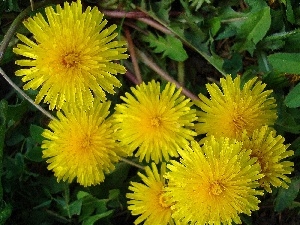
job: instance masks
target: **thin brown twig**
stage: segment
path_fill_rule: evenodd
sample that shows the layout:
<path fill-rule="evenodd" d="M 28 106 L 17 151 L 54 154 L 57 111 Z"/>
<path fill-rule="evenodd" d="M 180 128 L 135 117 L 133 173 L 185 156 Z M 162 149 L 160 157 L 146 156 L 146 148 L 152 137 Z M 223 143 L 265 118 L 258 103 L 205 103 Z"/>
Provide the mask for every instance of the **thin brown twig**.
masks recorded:
<path fill-rule="evenodd" d="M 125 75 L 128 79 L 136 85 L 138 84 L 138 81 L 132 72 L 128 70 L 128 67 L 125 74 Z"/>
<path fill-rule="evenodd" d="M 141 28 L 136 25 L 133 21 L 134 20 L 130 20 L 126 21 L 125 19 L 124 24 L 125 25 L 128 27 L 130 27 L 137 31 L 141 32 L 142 34 L 147 35 L 149 32 L 148 31 Z"/>
<path fill-rule="evenodd" d="M 137 18 L 137 20 L 142 22 L 150 26 L 151 26 L 156 29 L 166 34 L 173 34 L 172 31 L 171 31 L 164 26 L 152 19 L 148 18 Z"/>
<path fill-rule="evenodd" d="M 120 157 L 120 160 L 128 164 L 143 170 L 144 170 L 146 169 L 142 166 L 132 161 L 122 157 Z"/>
<path fill-rule="evenodd" d="M 146 17 L 150 17 L 148 15 L 143 12 L 137 11 L 132 11 L 128 12 L 124 11 L 115 11 L 105 10 L 100 11 L 106 16 L 116 18 L 130 18 L 134 19 Z"/>
<path fill-rule="evenodd" d="M 141 51 L 137 49 L 136 50 L 136 51 L 142 62 L 144 63 L 158 74 L 164 79 L 170 82 L 175 84 L 177 87 L 178 88 L 182 88 L 182 93 L 186 96 L 190 98 L 192 100 L 199 100 L 199 98 L 187 89 L 174 79 L 165 71 L 158 66 L 153 60 L 148 57 Z"/>
<path fill-rule="evenodd" d="M 140 70 L 136 56 L 135 49 L 130 33 L 129 29 L 127 28 L 125 28 L 125 34 L 128 44 L 128 48 L 130 55 L 133 66 L 134 72 L 138 82 L 138 84 L 142 83 L 142 78 Z"/>
<path fill-rule="evenodd" d="M 104 10 L 102 11 L 105 16 L 117 18 L 126 18 L 137 19 L 137 20 L 142 22 L 166 34 L 172 34 L 172 32 L 168 29 L 159 23 L 152 19 L 146 14 L 143 12 L 136 11 L 136 12 L 117 11 L 112 11 Z"/>
<path fill-rule="evenodd" d="M 29 102 L 34 106 L 46 116 L 51 119 L 55 119 L 55 117 L 53 116 L 47 111 L 39 105 L 37 104 L 24 92 L 7 76 L 4 71 L 0 68 L 0 73 L 11 86 L 22 96 Z"/>

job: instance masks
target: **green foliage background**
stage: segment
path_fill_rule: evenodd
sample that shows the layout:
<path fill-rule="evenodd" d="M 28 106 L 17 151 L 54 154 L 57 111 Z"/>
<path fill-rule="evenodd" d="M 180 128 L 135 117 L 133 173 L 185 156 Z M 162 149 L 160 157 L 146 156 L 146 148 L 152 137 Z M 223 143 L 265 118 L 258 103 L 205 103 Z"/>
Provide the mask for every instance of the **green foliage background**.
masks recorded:
<path fill-rule="evenodd" d="M 138 72 L 133 62 L 138 62 L 138 67 L 145 82 L 155 79 L 165 83 L 167 79 L 175 79 L 194 94 L 205 93 L 205 82 L 218 82 L 219 78 L 227 74 L 242 74 L 243 83 L 256 75 L 267 84 L 267 88 L 273 89 L 278 106 L 278 118 L 275 128 L 279 134 L 284 136 L 296 154 L 290 160 L 295 163 L 295 172 L 291 175 L 292 181 L 288 189 L 274 189 L 272 194 L 267 194 L 261 199 L 260 210 L 253 213 L 252 217 L 243 216 L 243 224 L 297 224 L 300 219 L 300 199 L 299 190 L 300 186 L 299 167 L 300 143 L 299 135 L 300 131 L 300 87 L 298 83 L 300 72 L 300 6 L 298 0 L 231 0 L 227 1 L 207 0 L 166 0 L 162 1 L 146 0 L 111 0 L 107 1 L 95 0 L 81 1 L 86 5 L 97 6 L 106 16 L 110 23 L 118 24 L 121 39 L 132 39 L 134 43 L 130 46 L 135 48 L 136 56 L 122 62 L 128 70 L 127 76 L 119 76 L 123 84 L 116 95 L 110 97 L 114 104 L 120 102 L 119 98 L 135 84 L 134 76 Z M 117 225 L 133 224 L 134 218 L 127 209 L 125 196 L 130 181 L 140 179 L 135 175 L 138 169 L 123 162 L 116 165 L 116 170 L 107 176 L 104 183 L 88 188 L 83 188 L 75 183 L 69 184 L 62 182 L 58 183 L 51 172 L 46 169 L 47 165 L 42 157 L 40 145 L 42 141 L 41 133 L 50 120 L 25 100 L 0 76 L 0 150 L 4 150 L 0 157 L 3 165 L 0 169 L 1 178 L 0 195 L 0 224 L 38 224 L 48 225 L 52 224 Z M 25 8 L 32 6 L 58 4 L 64 2 L 57 0 L 39 1 L 21 0 L 1 0 L 0 5 L 0 42 L 14 20 Z M 15 84 L 21 87 L 23 82 L 13 74 L 18 68 L 14 63 L 16 56 L 11 52 L 17 41 L 14 36 L 9 42 L 0 61 L 0 66 Z M 21 24 L 16 31 L 29 35 Z M 33 15 L 42 8 L 28 10 L 28 16 Z M 34 98 L 36 91 L 27 91 L 28 95 Z"/>

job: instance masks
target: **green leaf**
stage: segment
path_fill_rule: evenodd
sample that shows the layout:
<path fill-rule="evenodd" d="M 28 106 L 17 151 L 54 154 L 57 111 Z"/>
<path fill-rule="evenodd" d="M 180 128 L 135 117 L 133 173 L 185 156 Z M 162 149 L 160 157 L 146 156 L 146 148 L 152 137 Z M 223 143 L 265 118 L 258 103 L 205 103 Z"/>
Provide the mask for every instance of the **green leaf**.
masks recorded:
<path fill-rule="evenodd" d="M 256 45 L 259 41 L 263 39 L 270 27 L 271 23 L 271 18 L 270 9 L 269 7 L 265 7 L 259 11 L 250 14 L 239 30 L 238 29 L 237 38 L 241 40 L 232 47 L 238 51 L 242 51 L 246 50 L 251 54 L 253 54 Z"/>
<path fill-rule="evenodd" d="M 106 205 L 108 200 L 106 199 L 99 199 L 90 194 L 90 193 L 82 191 L 79 191 L 77 194 L 77 198 L 78 200 L 82 200 L 82 206 L 80 215 L 79 219 L 80 221 L 84 221 L 89 220 L 87 219 L 91 217 L 91 215 L 96 214 L 94 213 L 101 214 L 107 212 L 107 207 Z"/>
<path fill-rule="evenodd" d="M 42 144 L 42 142 L 44 139 L 42 136 L 42 134 L 44 130 L 42 127 L 32 124 L 30 127 L 30 134 L 34 141 L 38 142 L 36 143 Z"/>
<path fill-rule="evenodd" d="M 154 2 L 152 5 L 151 9 L 151 13 L 155 14 L 156 15 L 161 19 L 166 22 L 169 22 L 169 14 L 171 7 L 171 5 L 174 0 L 168 0 L 166 1 L 162 1 Z"/>
<path fill-rule="evenodd" d="M 300 74 L 300 65 L 299 61 L 300 53 L 276 53 L 271 55 L 270 56 L 269 54 L 268 59 L 273 68 L 275 72 L 284 73 L 296 74 Z"/>
<path fill-rule="evenodd" d="M 82 224 L 85 225 L 92 225 L 97 221 L 103 218 L 110 216 L 113 212 L 113 210 L 109 210 L 109 211 L 99 214 L 92 216 L 85 220 L 84 220 Z"/>
<path fill-rule="evenodd" d="M 166 38 L 159 36 L 157 37 L 151 33 L 150 34 L 150 35 L 143 37 L 144 41 L 149 42 L 150 46 L 150 47 L 154 48 L 153 52 L 158 53 L 163 53 L 163 56 L 167 56 L 171 59 L 175 60 L 176 61 L 182 61 L 187 60 L 188 56 L 185 50 L 184 50 L 182 42 L 178 39 L 177 38 L 167 34 Z"/>
<path fill-rule="evenodd" d="M 300 106 L 300 83 L 298 83 L 289 93 L 286 97 L 284 101 L 285 105 L 290 108 L 295 108 Z"/>
<path fill-rule="evenodd" d="M 288 189 L 280 188 L 278 195 L 275 200 L 275 211 L 280 212 L 289 207 L 298 195 L 300 186 L 300 178 L 295 178 L 297 179 L 293 179 Z"/>
<path fill-rule="evenodd" d="M 73 202 L 69 205 L 69 212 L 71 216 L 76 215 L 80 215 L 82 206 L 82 199 L 79 199 Z"/>
<path fill-rule="evenodd" d="M 87 192 L 83 191 L 79 191 L 77 194 L 77 199 L 81 199 L 85 197 L 89 196 L 91 195 Z"/>
<path fill-rule="evenodd" d="M 289 22 L 293 24 L 295 23 L 295 18 L 293 10 L 293 5 L 292 7 L 291 1 L 287 1 L 286 4 L 287 2 L 286 7 L 286 17 Z"/>
<path fill-rule="evenodd" d="M 191 7 L 195 8 L 196 11 L 201 7 L 204 2 L 208 3 L 212 3 L 208 0 L 189 0 L 189 2 L 193 2 L 191 3 Z"/>
<path fill-rule="evenodd" d="M 109 191 L 109 200 L 114 200 L 118 198 L 120 194 L 120 190 L 118 189 L 113 189 Z"/>
<path fill-rule="evenodd" d="M 16 122 L 21 120 L 26 112 L 27 112 L 29 104 L 28 101 L 24 100 L 19 104 L 11 105 L 8 106 L 8 111 L 7 116 L 8 122 L 9 120 L 11 125 L 12 125 Z"/>
<path fill-rule="evenodd" d="M 26 158 L 34 162 L 41 162 L 45 160 L 42 157 L 43 153 L 42 152 L 42 148 L 38 146 L 35 146 L 27 150 L 26 155 L 25 153 Z"/>
<path fill-rule="evenodd" d="M 242 59 L 240 55 L 241 54 L 234 53 L 231 58 L 232 59 L 226 59 L 224 60 L 223 69 L 229 74 L 236 74 L 243 68 Z"/>
<path fill-rule="evenodd" d="M 212 18 L 209 22 L 211 35 L 214 36 L 215 36 L 220 29 L 221 27 L 221 22 L 220 18 L 216 17 Z"/>
<path fill-rule="evenodd" d="M 21 142 L 25 139 L 25 136 L 22 134 L 15 132 L 9 137 L 9 138 L 6 142 L 7 146 L 12 146 L 17 144 Z"/>

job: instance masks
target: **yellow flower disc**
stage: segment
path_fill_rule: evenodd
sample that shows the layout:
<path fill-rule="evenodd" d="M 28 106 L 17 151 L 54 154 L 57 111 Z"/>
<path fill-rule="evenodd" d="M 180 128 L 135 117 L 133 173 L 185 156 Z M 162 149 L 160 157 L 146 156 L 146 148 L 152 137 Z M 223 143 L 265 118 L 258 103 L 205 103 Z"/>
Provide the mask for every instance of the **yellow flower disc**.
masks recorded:
<path fill-rule="evenodd" d="M 134 223 L 137 224 L 143 223 L 145 225 L 162 225 L 175 224 L 171 217 L 171 206 L 168 202 L 164 195 L 165 181 L 163 177 L 166 171 L 166 166 L 163 162 L 160 173 L 154 163 L 152 163 L 152 168 L 146 166 L 145 171 L 146 175 L 138 173 L 144 183 L 132 182 L 128 189 L 133 192 L 127 193 L 126 197 L 130 199 L 128 202 L 128 209 L 131 210 L 132 215 L 139 215 L 139 216 Z"/>
<path fill-rule="evenodd" d="M 177 150 L 181 147 L 185 146 L 197 134 L 191 129 L 196 118 L 195 110 L 191 108 L 192 104 L 190 100 L 181 95 L 181 90 L 177 90 L 174 84 L 168 83 L 161 93 L 161 85 L 153 81 L 147 84 L 143 83 L 135 88 L 131 88 L 133 95 L 126 93 L 126 97 L 121 97 L 125 103 L 119 104 L 115 107 L 114 121 L 118 139 L 127 150 L 128 154 L 132 155 L 134 151 L 138 148 L 136 154 L 141 160 L 145 159 L 148 163 L 150 159 L 157 163 L 164 158 L 167 162 L 171 156 L 178 156 Z"/>
<path fill-rule="evenodd" d="M 66 103 L 82 106 L 83 104 L 91 106 L 96 95 L 102 102 L 106 99 L 104 91 L 114 94 L 114 86 L 120 87 L 122 83 L 114 76 L 118 73 L 124 73 L 126 68 L 112 61 L 127 58 L 124 46 L 126 42 L 120 41 L 112 41 L 118 34 L 113 32 L 116 28 L 116 24 L 104 29 L 107 21 L 103 19 L 103 15 L 96 7 L 92 9 L 89 6 L 84 13 L 82 10 L 82 5 L 80 0 L 70 3 L 65 2 L 63 8 L 58 4 L 55 11 L 52 6 L 45 9 L 46 19 L 41 13 L 37 13 L 33 18 L 30 18 L 23 22 L 24 26 L 33 34 L 33 41 L 20 33 L 16 36 L 25 44 L 19 44 L 13 50 L 16 54 L 27 57 L 27 59 L 16 60 L 16 64 L 25 67 L 15 72 L 17 76 L 23 76 L 22 81 L 26 82 L 24 89 L 40 89 L 36 99 L 36 103 L 43 101 L 50 104 L 50 109 L 60 109 Z"/>
<path fill-rule="evenodd" d="M 262 195 L 263 191 L 254 189 L 260 186 L 258 181 L 263 175 L 260 174 L 260 167 L 256 160 L 250 157 L 251 150 L 242 150 L 242 143 L 226 138 L 215 138 L 211 136 L 205 140 L 204 144 L 200 147 L 198 143 L 193 141 L 191 147 L 187 146 L 180 152 L 181 158 L 180 162 L 173 160 L 167 167 L 170 171 L 165 176 L 169 181 L 165 194 L 169 199 L 172 204 L 171 209 L 173 210 L 172 217 L 177 220 L 181 221 L 185 224 L 205 224 L 218 225 L 223 224 L 242 223 L 238 214 L 243 213 L 250 215 L 252 210 L 258 210 L 258 205 L 259 201 L 256 195 Z"/>
<path fill-rule="evenodd" d="M 63 114 L 60 110 L 57 114 L 59 119 L 52 120 L 49 125 L 50 129 L 46 129 L 42 135 L 47 139 L 42 142 L 43 154 L 43 158 L 47 158 L 49 164 L 48 169 L 53 171 L 58 180 L 62 180 L 70 182 L 75 178 L 79 184 L 85 186 L 96 185 L 104 180 L 104 173 L 108 173 L 114 169 L 114 163 L 118 162 L 119 157 L 122 153 L 114 138 L 112 124 L 105 118 L 108 116 L 110 103 L 106 102 L 103 103 L 95 103 L 94 107 L 90 108 L 66 110 Z"/>
<path fill-rule="evenodd" d="M 277 117 L 275 99 L 269 95 L 273 92 L 269 90 L 264 91 L 266 85 L 260 82 L 256 82 L 257 78 L 254 78 L 249 81 L 242 87 L 241 86 L 240 76 L 238 76 L 233 80 L 231 76 L 228 75 L 220 80 L 221 85 L 221 89 L 215 84 L 207 84 L 206 86 L 210 95 L 210 99 L 201 94 L 199 95 L 200 101 L 195 102 L 196 105 L 200 107 L 201 111 L 197 113 L 199 123 L 195 124 L 195 129 L 198 134 L 214 135 L 216 137 L 225 137 L 234 138 L 240 140 L 243 132 L 245 130 L 250 133 L 264 125 L 273 125 Z"/>
<path fill-rule="evenodd" d="M 254 131 L 252 135 L 248 136 L 246 132 L 243 133 L 242 142 L 243 140 L 243 148 L 247 149 L 251 149 L 251 157 L 256 157 L 262 169 L 261 173 L 265 176 L 259 180 L 260 185 L 268 192 L 272 192 L 270 185 L 277 187 L 281 187 L 288 188 L 287 182 L 288 183 L 292 182 L 286 175 L 292 173 L 294 163 L 289 161 L 284 161 L 282 160 L 294 154 L 292 150 L 287 151 L 288 145 L 284 145 L 285 139 L 280 135 L 276 135 L 275 131 L 264 125 L 263 127 Z"/>

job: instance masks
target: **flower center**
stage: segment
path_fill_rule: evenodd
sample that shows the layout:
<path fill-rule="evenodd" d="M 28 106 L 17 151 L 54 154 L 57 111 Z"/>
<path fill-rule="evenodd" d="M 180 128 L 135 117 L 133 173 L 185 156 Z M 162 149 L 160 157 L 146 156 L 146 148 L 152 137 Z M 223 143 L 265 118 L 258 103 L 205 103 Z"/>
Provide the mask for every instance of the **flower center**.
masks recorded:
<path fill-rule="evenodd" d="M 162 192 L 159 196 L 159 201 L 160 205 L 164 208 L 170 208 L 171 205 L 167 203 L 167 199 L 166 198 L 163 194 Z"/>
<path fill-rule="evenodd" d="M 79 64 L 80 60 L 80 56 L 79 53 L 73 52 L 72 52 L 65 54 L 62 58 L 62 64 L 66 67 L 68 68 L 75 67 Z"/>
<path fill-rule="evenodd" d="M 214 181 L 214 182 L 210 184 L 210 193 L 214 195 L 220 195 L 225 189 L 224 185 L 221 185 L 223 184 L 217 181 Z"/>
<path fill-rule="evenodd" d="M 247 124 L 243 116 L 238 113 L 237 113 L 233 115 L 232 121 L 237 132 L 239 132 L 243 131 L 243 130 L 246 126 Z"/>
<path fill-rule="evenodd" d="M 150 123 L 152 127 L 159 127 L 162 123 L 161 118 L 159 117 L 155 117 L 151 119 Z"/>
<path fill-rule="evenodd" d="M 90 148 L 90 147 L 92 143 L 91 137 L 90 139 L 89 135 L 85 135 L 85 136 L 78 140 L 78 145 L 84 153 L 85 152 Z"/>

